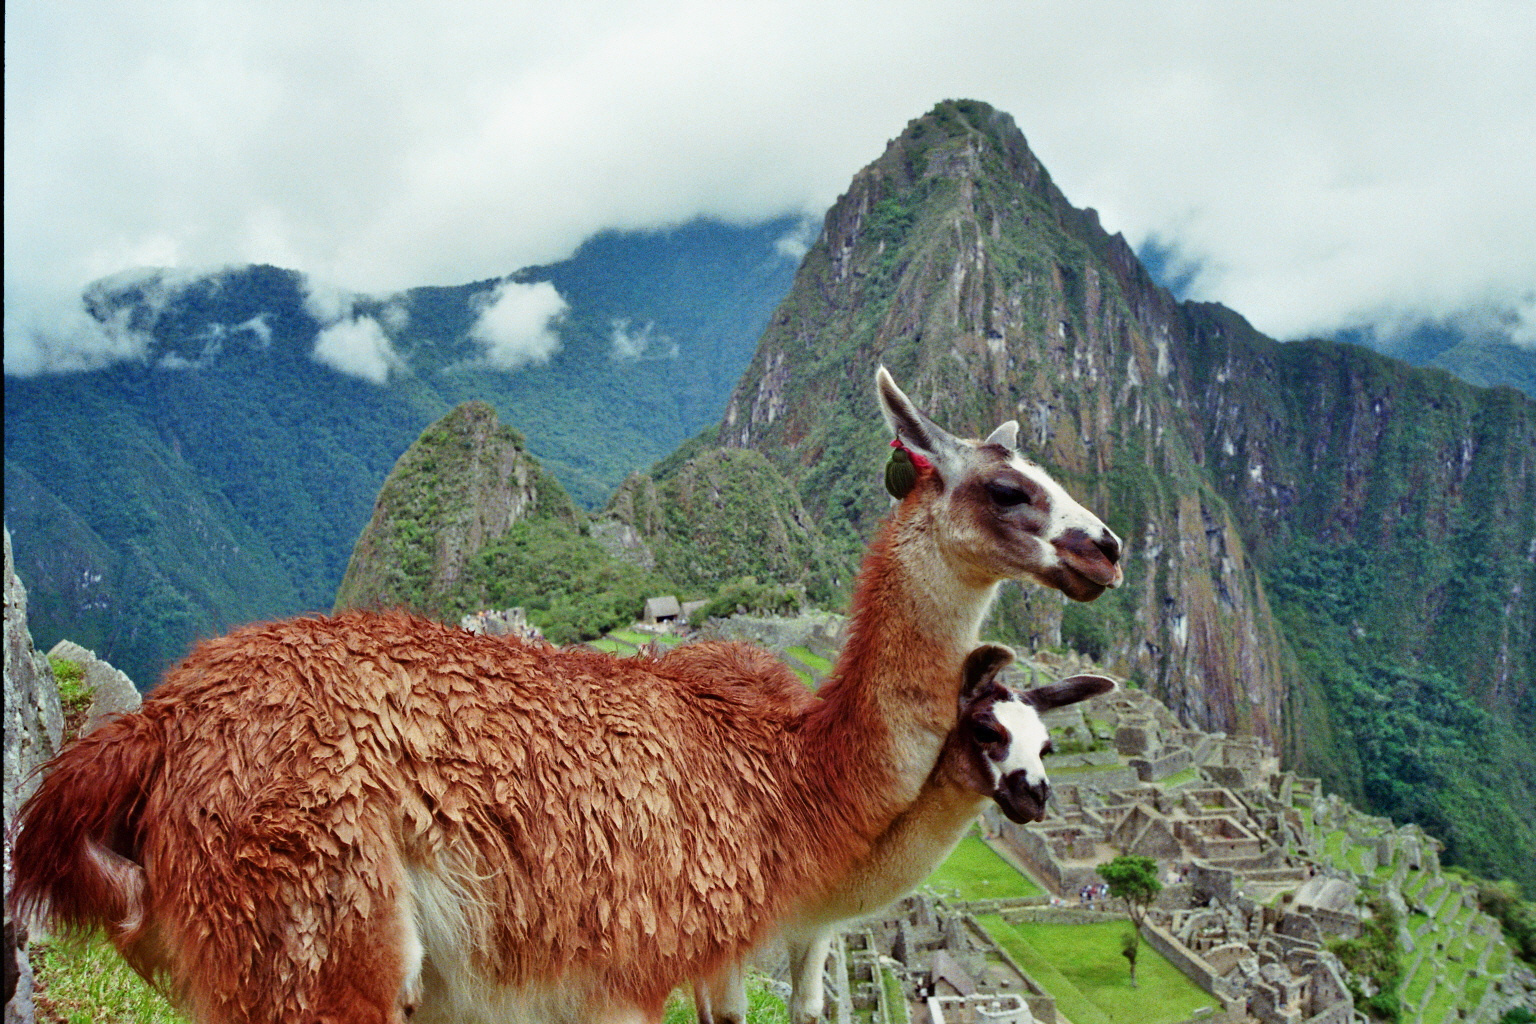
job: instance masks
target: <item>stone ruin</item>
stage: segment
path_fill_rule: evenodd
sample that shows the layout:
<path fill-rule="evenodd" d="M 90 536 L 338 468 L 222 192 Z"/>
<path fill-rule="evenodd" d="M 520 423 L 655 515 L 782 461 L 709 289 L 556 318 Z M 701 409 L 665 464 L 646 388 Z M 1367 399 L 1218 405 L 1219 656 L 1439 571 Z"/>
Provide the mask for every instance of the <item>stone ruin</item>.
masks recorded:
<path fill-rule="evenodd" d="M 502 610 L 482 610 L 470 613 L 461 618 L 460 626 L 467 631 L 480 635 L 496 636 L 511 635 L 527 639 L 542 639 L 542 630 L 528 622 L 525 610 L 519 606 Z"/>
<path fill-rule="evenodd" d="M 1259 741 L 1185 729 L 1162 703 L 1138 690 L 1123 690 L 1047 715 L 1059 752 L 1048 764 L 1055 790 L 1045 819 L 1037 824 L 1015 825 L 990 807 L 983 813 L 982 834 L 992 846 L 1047 886 L 1051 896 L 990 908 L 1010 917 L 1068 922 L 1096 915 L 1079 907 L 1078 892 L 1101 881 L 1095 867 L 1123 853 L 1156 859 L 1165 884 L 1142 933 L 1145 940 L 1213 998 L 1194 1021 L 1276 1024 L 1350 1024 L 1358 1019 L 1344 968 L 1326 944 L 1361 934 L 1363 885 L 1380 866 L 1393 866 L 1387 896 L 1407 914 L 1399 889 L 1406 871 L 1439 872 L 1438 843 L 1419 829 L 1364 815 L 1337 797 L 1323 795 L 1319 781 L 1285 772 Z M 898 973 L 915 1020 L 1056 1022 L 1055 1001 L 987 937 L 966 908 L 918 895 L 899 905 L 896 914 L 845 934 L 846 953 L 839 963 L 851 988 L 853 1005 L 876 1011 L 875 1020 L 896 1020 L 875 1006 L 879 963 Z M 1323 860 L 1315 837 L 1341 831 L 1350 839 L 1356 872 L 1339 870 Z M 1057 678 L 1088 666 L 1023 666 L 1024 674 Z M 1487 998 L 1469 1020 L 1497 1020 Z"/>
<path fill-rule="evenodd" d="M 1054 1002 L 988 935 L 964 908 L 955 908 L 929 894 L 920 893 L 904 899 L 883 919 L 867 922 L 844 934 L 834 956 L 830 992 L 845 991 L 833 1019 L 850 1020 L 841 1011 L 873 1011 L 877 1020 L 888 1021 L 903 1017 L 888 1004 L 893 995 L 881 982 L 883 972 L 893 976 L 909 1006 L 917 1008 L 911 1019 L 920 1020 L 925 1012 L 931 1024 L 1056 1024 Z"/>

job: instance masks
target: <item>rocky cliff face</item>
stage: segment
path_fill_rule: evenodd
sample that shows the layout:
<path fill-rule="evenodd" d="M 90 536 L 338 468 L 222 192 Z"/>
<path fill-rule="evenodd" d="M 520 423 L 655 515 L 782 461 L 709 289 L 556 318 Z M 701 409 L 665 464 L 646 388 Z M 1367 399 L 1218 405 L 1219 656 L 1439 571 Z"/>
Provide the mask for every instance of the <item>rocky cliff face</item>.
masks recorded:
<path fill-rule="evenodd" d="M 1204 729 L 1253 733 L 1344 791 L 1359 794 L 1364 770 L 1349 759 L 1372 723 L 1355 708 L 1366 669 L 1384 663 L 1466 684 L 1463 692 L 1485 711 L 1513 737 L 1536 725 L 1536 564 L 1536 404 L 1512 389 L 1481 390 L 1347 345 L 1275 343 L 1222 307 L 1179 303 L 1153 283 L 1124 240 L 1066 201 L 1008 117 L 980 103 L 957 102 L 919 118 L 854 180 L 834 209 L 731 400 L 718 433 L 722 443 L 759 450 L 800 487 L 808 508 L 850 561 L 887 505 L 879 484 L 884 445 L 868 382 L 880 361 L 940 423 L 977 436 L 1008 417 L 1022 421 L 1022 445 L 1129 541 L 1126 586 L 1085 608 L 1032 589 L 1005 593 L 992 629 L 1006 638 L 1089 649 Z M 1532 814 L 1529 791 L 1510 796 L 1515 813 Z M 1391 702 L 1399 686 L 1382 683 L 1370 698 Z M 1324 635 L 1339 638 L 1332 652 L 1315 649 Z"/>
<path fill-rule="evenodd" d="M 882 447 L 869 384 L 875 363 L 884 362 L 939 422 L 980 435 L 1005 418 L 1020 418 L 1024 447 L 1131 541 L 1133 565 L 1125 591 L 1107 599 L 1106 655 L 1200 725 L 1279 739 L 1285 688 L 1275 629 L 1228 503 L 1199 474 L 1199 435 L 1187 429 L 1189 401 L 1172 342 L 1172 301 L 1150 285 L 1132 298 L 1106 257 L 1136 270 L 1125 243 L 1105 237 L 1092 214 L 1071 209 L 1007 117 L 979 104 L 947 104 L 915 123 L 858 177 L 827 217 L 825 230 L 732 399 L 721 428 L 722 441 L 761 450 L 800 483 L 812 510 L 832 533 L 841 519 L 848 551 L 886 508 L 877 473 Z M 1041 643 L 1059 643 L 1065 609 L 1056 595 L 1020 592 L 1006 597 L 999 611 L 1006 632 Z M 1067 631 L 1098 630 L 1075 610 L 1067 614 Z"/>
<path fill-rule="evenodd" d="M 4 1019 L 7 1024 L 33 1021 L 32 971 L 26 955 L 27 937 L 25 928 L 11 919 L 9 901 L 11 874 L 9 841 L 11 826 L 19 806 L 37 785 L 30 772 L 57 753 L 62 740 L 63 716 L 56 685 L 46 659 L 35 650 L 27 624 L 27 593 L 14 571 L 10 530 L 4 530 L 4 636 L 3 823 L 5 842 L 4 871 L 4 944 L 0 950 L 4 971 Z"/>
<path fill-rule="evenodd" d="M 399 459 L 380 492 L 371 518 L 357 542 L 336 599 L 335 610 L 358 607 L 403 607 L 436 613 L 444 599 L 460 590 L 469 560 L 489 542 L 535 512 L 574 519 L 577 513 L 566 495 L 528 454 L 521 436 L 499 423 L 494 408 L 482 400 L 462 403 L 424 431 Z"/>

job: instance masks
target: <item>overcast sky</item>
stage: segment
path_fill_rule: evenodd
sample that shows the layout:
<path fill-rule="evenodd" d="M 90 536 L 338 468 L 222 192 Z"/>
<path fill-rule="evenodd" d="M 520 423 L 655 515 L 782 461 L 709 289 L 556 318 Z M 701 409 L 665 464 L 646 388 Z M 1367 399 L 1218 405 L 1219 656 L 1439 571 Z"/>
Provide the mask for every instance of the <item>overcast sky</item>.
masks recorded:
<path fill-rule="evenodd" d="M 84 328 L 77 296 L 89 281 L 146 265 L 193 271 L 258 261 L 299 269 L 329 287 L 379 295 L 414 285 L 463 283 L 562 258 L 598 229 L 660 227 L 705 215 L 744 223 L 790 212 L 822 213 L 904 125 L 943 98 L 977 98 L 1010 112 L 1071 202 L 1097 208 L 1108 230 L 1173 245 L 1195 270 L 1189 293 L 1228 304 L 1282 339 L 1381 320 L 1432 320 L 1492 309 L 1523 311 L 1505 325 L 1517 340 L 1536 345 L 1536 8 L 1530 0 L 1351 2 L 971 0 L 776 3 L 507 0 L 420 3 L 317 0 L 13 0 L 5 5 L 5 362 L 8 372 L 84 363 L 114 339 Z"/>

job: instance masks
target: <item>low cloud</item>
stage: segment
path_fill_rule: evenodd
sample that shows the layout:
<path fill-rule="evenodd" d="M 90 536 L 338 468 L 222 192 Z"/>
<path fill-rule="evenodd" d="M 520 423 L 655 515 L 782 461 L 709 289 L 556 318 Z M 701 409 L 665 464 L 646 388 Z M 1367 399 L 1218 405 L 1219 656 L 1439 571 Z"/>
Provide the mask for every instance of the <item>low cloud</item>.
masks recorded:
<path fill-rule="evenodd" d="M 679 346 L 675 340 L 656 331 L 654 322 L 649 322 L 638 328 L 632 327 L 630 319 L 616 319 L 611 322 L 611 355 L 618 360 L 636 361 L 644 358 L 655 359 L 676 358 L 679 353 Z"/>
<path fill-rule="evenodd" d="M 369 316 L 359 316 L 354 318 L 344 319 L 322 330 L 317 338 L 313 354 L 314 360 L 346 374 L 358 377 L 380 385 L 386 383 L 391 372 L 400 368 L 401 361 L 378 321 Z"/>
<path fill-rule="evenodd" d="M 567 313 L 568 305 L 552 284 L 545 281 L 527 285 L 509 280 L 477 298 L 481 310 L 469 336 L 484 348 L 484 362 L 494 368 L 510 370 L 532 363 L 545 362 L 560 348 L 560 339 L 553 326 Z"/>
<path fill-rule="evenodd" d="M 152 328 L 162 313 L 196 275 L 174 270 L 132 268 L 95 281 L 81 291 L 65 296 L 50 288 L 20 287 L 5 300 L 4 372 L 20 376 L 93 370 L 124 361 L 146 361 L 154 350 Z M 163 364 L 174 367 L 177 361 L 161 359 Z"/>
<path fill-rule="evenodd" d="M 1139 246 L 1157 237 L 1188 259 L 1190 296 L 1227 303 L 1274 336 L 1327 334 L 1379 309 L 1437 319 L 1477 306 L 1527 310 L 1536 263 L 1536 193 L 1527 182 L 1536 160 L 1536 12 L 1527 0 L 1409 0 L 1401 4 L 1222 5 L 1185 0 L 1134 6 L 1107 1 L 966 4 L 897 0 L 875 20 L 860 5 L 659 3 L 469 2 L 450 17 L 423 5 L 388 5 L 360 23 L 341 5 L 177 0 L 127 9 L 104 0 L 19 4 L 7 7 L 4 235 L 6 370 L 69 369 L 137 355 L 141 340 L 89 322 L 78 307 L 87 283 L 129 267 L 277 264 L 373 295 L 490 279 L 566 257 L 598 230 L 667 227 L 704 215 L 743 225 L 794 212 L 818 218 L 892 136 L 943 97 L 975 97 L 1011 114 L 1066 197 Z M 487 347 L 516 361 L 541 351 L 539 344 L 500 346 L 507 331 L 487 323 Z M 1512 336 L 1530 340 L 1532 316 L 1520 314 Z M 791 234 L 778 247 L 793 258 L 807 238 Z"/>
<path fill-rule="evenodd" d="M 120 361 L 145 359 L 151 340 L 147 334 L 128 328 L 125 312 L 104 323 L 89 316 L 83 308 L 70 309 L 62 305 L 45 313 L 41 311 L 24 324 L 7 324 L 4 351 L 4 373 L 21 376 L 94 370 Z"/>
<path fill-rule="evenodd" d="M 333 285 L 306 279 L 305 310 L 322 326 L 311 355 L 315 360 L 340 372 L 381 385 L 387 382 L 390 373 L 402 369 L 406 363 L 393 346 L 380 320 L 373 315 L 360 313 L 357 308 L 361 297 Z M 379 315 L 396 331 L 405 325 L 405 310 L 393 304 L 384 308 Z"/>
<path fill-rule="evenodd" d="M 775 241 L 775 249 L 778 253 L 797 262 L 802 260 L 820 233 L 820 223 L 812 218 L 806 217 L 801 219 L 794 229 Z"/>
<path fill-rule="evenodd" d="M 1526 296 L 1515 312 L 1515 321 L 1510 332 L 1510 340 L 1521 347 L 1536 349 L 1536 294 Z"/>

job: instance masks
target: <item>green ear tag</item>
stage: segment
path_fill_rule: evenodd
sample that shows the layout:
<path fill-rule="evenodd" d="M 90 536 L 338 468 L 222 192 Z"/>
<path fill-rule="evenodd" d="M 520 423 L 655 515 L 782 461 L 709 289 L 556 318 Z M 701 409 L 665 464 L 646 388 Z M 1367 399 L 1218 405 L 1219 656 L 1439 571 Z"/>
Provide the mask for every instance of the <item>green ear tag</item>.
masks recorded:
<path fill-rule="evenodd" d="M 889 493 L 898 500 L 903 499 L 913 488 L 917 482 L 918 472 L 907 451 L 901 448 L 894 448 L 885 468 L 885 486 Z"/>

